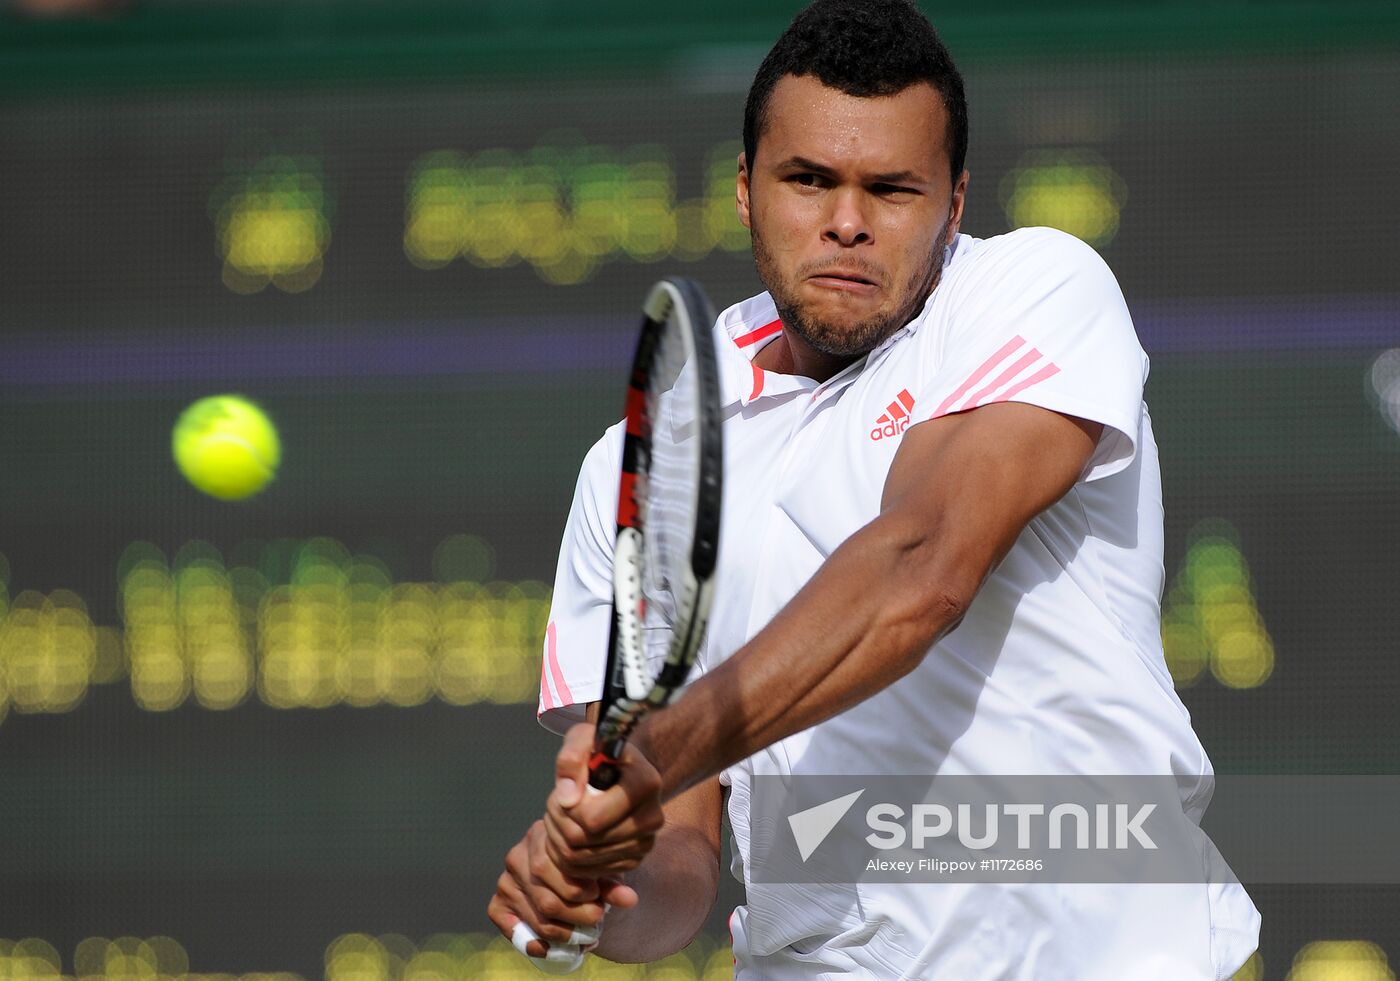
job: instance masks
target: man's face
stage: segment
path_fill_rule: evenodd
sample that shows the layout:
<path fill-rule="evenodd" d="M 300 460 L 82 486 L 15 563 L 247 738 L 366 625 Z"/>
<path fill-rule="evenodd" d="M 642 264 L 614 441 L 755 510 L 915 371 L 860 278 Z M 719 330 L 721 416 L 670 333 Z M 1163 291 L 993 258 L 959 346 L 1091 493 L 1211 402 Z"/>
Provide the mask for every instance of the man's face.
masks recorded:
<path fill-rule="evenodd" d="M 865 98 L 848 95 L 808 76 L 784 76 L 773 89 L 754 162 L 740 158 L 738 208 L 741 221 L 750 229 L 758 274 L 775 301 L 784 326 L 814 350 L 838 358 L 855 358 L 869 351 L 914 317 L 938 280 L 944 249 L 960 225 L 967 174 L 952 186 L 946 145 L 947 115 L 940 94 L 930 85 L 918 83 L 893 96 Z"/>

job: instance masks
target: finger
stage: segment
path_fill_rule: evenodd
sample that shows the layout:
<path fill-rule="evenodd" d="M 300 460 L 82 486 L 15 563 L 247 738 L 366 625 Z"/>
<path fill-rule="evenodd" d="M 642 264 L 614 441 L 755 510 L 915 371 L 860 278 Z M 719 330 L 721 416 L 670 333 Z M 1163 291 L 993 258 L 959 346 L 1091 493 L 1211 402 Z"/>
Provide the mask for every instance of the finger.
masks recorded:
<path fill-rule="evenodd" d="M 582 950 L 576 946 L 567 945 L 549 946 L 541 957 L 530 952 L 539 945 L 539 940 L 531 933 L 530 929 L 524 922 L 516 924 L 511 936 L 511 940 L 516 949 L 530 959 L 531 963 L 543 973 L 558 975 L 572 973 L 582 965 L 584 957 Z"/>
<path fill-rule="evenodd" d="M 570 878 L 564 869 L 551 869 L 551 856 L 546 850 L 547 838 L 543 821 L 536 821 L 524 839 L 507 854 L 505 867 L 522 889 L 528 889 L 540 880 L 546 881 L 559 897 L 571 903 L 584 903 L 598 899 L 598 886 L 591 878 Z"/>
<path fill-rule="evenodd" d="M 595 879 L 604 874 L 615 874 L 629 871 L 637 866 L 654 847 L 657 834 L 640 829 L 660 824 L 661 816 L 625 823 L 618 832 L 620 840 L 606 844 L 579 844 L 587 839 L 582 831 L 564 815 L 548 814 L 544 822 L 543 842 L 547 860 L 557 869 L 567 882 L 575 883 Z M 622 830 L 635 832 L 632 837 L 621 837 Z M 596 892 L 590 891 L 585 898 L 596 898 Z M 564 891 L 560 895 L 570 898 Z"/>
<path fill-rule="evenodd" d="M 601 899 L 605 904 L 605 908 L 630 908 L 637 905 L 640 898 L 638 893 L 631 887 L 617 879 L 603 878 L 598 880 L 601 891 Z"/>
<path fill-rule="evenodd" d="M 568 816 L 587 835 L 586 844 L 603 844 L 627 839 L 646 833 L 655 833 L 664 824 L 664 814 L 659 800 L 655 795 L 643 796 L 624 782 L 602 793 L 586 795 L 575 805 L 567 809 Z"/>
<path fill-rule="evenodd" d="M 589 833 L 574 820 L 572 816 L 560 806 L 557 793 L 551 793 L 547 799 L 543 827 L 547 840 L 554 842 L 557 848 L 562 850 L 586 844 L 589 839 Z"/>
<path fill-rule="evenodd" d="M 592 753 L 594 738 L 594 727 L 584 723 L 572 727 L 566 734 L 556 758 L 556 779 L 555 792 L 565 807 L 571 806 L 579 800 L 588 778 L 588 761 Z"/>
<path fill-rule="evenodd" d="M 658 799 L 648 799 L 633 810 L 624 795 L 617 795 L 617 787 L 601 793 L 592 791 L 585 796 L 583 801 L 571 808 L 565 809 L 557 794 L 552 793 L 546 801 L 545 832 L 562 849 L 566 846 L 575 848 L 626 841 L 658 832 L 664 824 L 664 811 Z"/>
<path fill-rule="evenodd" d="M 504 936 L 510 937 L 516 924 L 522 921 L 510 908 L 499 892 L 493 895 L 488 905 L 488 916 L 491 921 Z M 539 952 L 542 956 L 544 944 Z"/>
<path fill-rule="evenodd" d="M 548 862 L 572 883 L 582 880 L 597 879 L 613 865 L 618 872 L 625 872 L 636 867 L 657 846 L 657 834 L 644 834 L 639 837 L 609 845 L 586 845 L 580 849 L 550 841 L 545 845 Z"/>
<path fill-rule="evenodd" d="M 565 882 L 575 884 L 593 881 L 603 870 L 604 865 L 630 860 L 632 864 L 628 868 L 634 867 L 653 847 L 655 835 L 643 835 L 606 845 L 575 844 L 584 837 L 579 830 L 562 831 L 556 826 L 551 826 L 544 836 L 543 847 L 547 859 L 559 872 Z M 577 900 L 597 898 L 597 883 L 587 893 L 577 889 L 559 893 L 565 898 Z M 613 871 L 627 871 L 620 867 Z"/>
<path fill-rule="evenodd" d="M 526 890 L 533 908 L 543 918 L 572 925 L 593 926 L 603 917 L 603 904 L 598 898 L 598 884 L 591 879 L 583 880 L 588 889 L 579 888 L 572 879 L 566 877 L 541 849 L 540 855 L 530 863 L 533 874 Z"/>
<path fill-rule="evenodd" d="M 576 924 L 556 921 L 535 906 L 535 902 L 527 890 L 523 889 L 508 875 L 503 874 L 497 884 L 497 892 L 508 909 L 520 920 L 526 923 L 537 938 L 549 943 L 564 944 L 570 942 Z"/>
<path fill-rule="evenodd" d="M 527 860 L 511 870 L 522 887 L 537 888 L 543 884 L 553 895 L 550 899 L 561 901 L 571 907 L 570 912 L 581 912 L 581 908 L 587 906 L 597 907 L 599 900 L 599 886 L 594 877 L 579 877 L 572 874 L 568 868 L 556 862 L 544 828 L 544 822 L 536 822 L 524 842 L 528 852 Z M 569 916 L 571 920 L 577 922 L 577 917 Z"/>

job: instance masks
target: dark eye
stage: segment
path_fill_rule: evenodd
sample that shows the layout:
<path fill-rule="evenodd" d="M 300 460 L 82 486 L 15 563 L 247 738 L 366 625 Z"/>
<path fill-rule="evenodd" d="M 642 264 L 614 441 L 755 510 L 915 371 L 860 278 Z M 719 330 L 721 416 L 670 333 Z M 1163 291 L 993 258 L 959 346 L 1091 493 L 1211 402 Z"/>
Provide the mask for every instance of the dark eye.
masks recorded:
<path fill-rule="evenodd" d="M 915 193 L 914 189 L 909 187 L 890 184 L 880 183 L 872 187 L 873 192 L 882 196 L 907 195 Z"/>
<path fill-rule="evenodd" d="M 811 173 L 799 173 L 794 175 L 789 179 L 801 187 L 816 188 L 822 186 L 822 179 L 819 175 Z"/>

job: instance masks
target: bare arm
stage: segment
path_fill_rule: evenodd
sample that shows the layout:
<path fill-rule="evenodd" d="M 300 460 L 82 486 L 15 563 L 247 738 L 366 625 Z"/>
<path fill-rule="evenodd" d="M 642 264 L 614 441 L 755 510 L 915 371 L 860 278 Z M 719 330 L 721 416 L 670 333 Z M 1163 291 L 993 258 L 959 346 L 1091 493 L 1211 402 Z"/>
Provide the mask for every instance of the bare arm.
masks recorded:
<path fill-rule="evenodd" d="M 773 621 L 727 661 L 693 684 L 673 706 L 646 719 L 633 740 L 660 773 L 660 794 L 667 797 L 783 738 L 825 720 L 875 694 L 915 668 L 936 640 L 957 625 L 983 582 L 1032 518 L 1064 495 L 1080 477 L 1103 427 L 1026 404 L 1004 403 L 924 423 L 907 431 L 885 484 L 881 515 L 842 544 Z M 595 832 L 611 827 L 627 807 L 614 797 L 576 812 L 582 826 Z"/>

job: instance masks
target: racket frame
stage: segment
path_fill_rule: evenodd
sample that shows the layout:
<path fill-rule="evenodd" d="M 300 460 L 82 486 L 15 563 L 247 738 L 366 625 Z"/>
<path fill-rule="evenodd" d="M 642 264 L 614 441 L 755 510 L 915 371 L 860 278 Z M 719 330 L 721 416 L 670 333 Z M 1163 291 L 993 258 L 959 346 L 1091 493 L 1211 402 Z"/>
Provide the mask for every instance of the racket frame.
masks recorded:
<path fill-rule="evenodd" d="M 629 378 L 614 555 L 614 598 L 604 690 L 590 768 L 590 787 L 604 791 L 621 779 L 619 760 L 627 738 L 646 713 L 666 705 L 685 682 L 696 659 L 708 620 L 717 557 L 722 493 L 723 446 L 718 364 L 713 338 L 714 312 L 700 286 L 687 278 L 667 277 L 654 284 L 643 306 L 643 322 Z M 645 492 L 651 459 L 653 420 L 649 416 L 647 386 L 666 330 L 678 330 L 683 341 L 687 366 L 695 371 L 697 437 L 694 441 L 695 482 L 692 505 L 695 525 L 689 559 L 677 592 L 676 615 L 664 663 L 654 679 L 650 677 L 643 640 L 644 603 L 642 580 L 646 533 L 636 504 L 638 495 Z"/>

